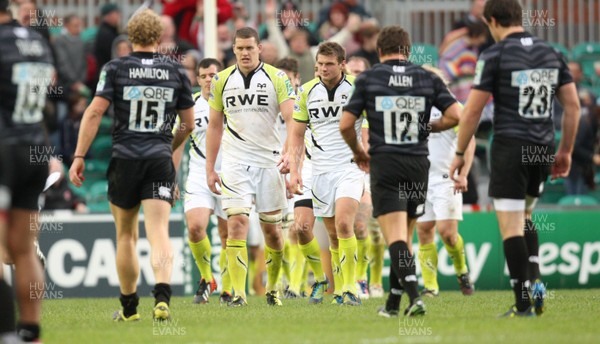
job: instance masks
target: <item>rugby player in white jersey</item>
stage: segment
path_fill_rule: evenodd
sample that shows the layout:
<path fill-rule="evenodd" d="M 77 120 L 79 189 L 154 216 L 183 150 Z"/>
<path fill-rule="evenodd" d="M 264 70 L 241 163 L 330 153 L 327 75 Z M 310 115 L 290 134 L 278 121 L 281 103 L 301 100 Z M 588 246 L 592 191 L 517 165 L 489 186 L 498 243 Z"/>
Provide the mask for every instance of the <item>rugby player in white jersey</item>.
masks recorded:
<path fill-rule="evenodd" d="M 294 226 L 294 198 L 288 198 L 288 206 L 283 213 L 282 229 L 285 242 L 284 247 L 284 255 L 282 269 L 288 284 L 284 293 L 284 298 L 296 298 L 300 297 L 303 284 L 303 277 L 305 270 L 306 262 L 298 246 L 298 238 Z M 298 61 L 291 57 L 286 57 L 277 61 L 274 66 L 287 74 L 296 94 L 297 89 L 300 85 L 300 79 L 298 69 Z M 277 125 L 281 141 L 284 142 L 287 140 L 287 127 L 281 113 L 278 117 Z"/>
<path fill-rule="evenodd" d="M 216 214 L 218 223 L 218 229 L 222 247 L 219 261 L 222 284 L 220 302 L 227 303 L 231 301 L 231 282 L 227 270 L 225 247 L 227 236 L 227 219 L 222 209 L 220 197 L 212 193 L 206 183 L 206 131 L 208 126 L 209 112 L 208 97 L 209 99 L 211 79 L 222 69 L 222 65 L 218 60 L 211 58 L 206 58 L 200 61 L 196 69 L 196 79 L 202 90 L 193 96 L 195 102 L 194 109 L 194 130 L 190 136 L 189 169 L 184 192 L 184 207 L 188 229 L 188 243 L 201 276 L 193 302 L 203 304 L 209 302 L 209 295 L 216 290 L 217 284 L 212 274 L 211 257 L 211 244 L 207 235 L 207 229 L 211 214 Z M 174 164 L 178 169 L 185 145 L 182 145 L 174 154 Z M 215 165 L 216 170 L 220 172 L 220 154 Z"/>
<path fill-rule="evenodd" d="M 351 151 L 344 141 L 339 130 L 339 120 L 342 108 L 350 98 L 353 87 L 354 77 L 345 74 L 345 51 L 338 43 L 326 42 L 320 45 L 317 54 L 317 61 L 320 76 L 303 85 L 300 90 L 294 110 L 294 122 L 288 141 L 290 148 L 290 176 L 289 191 L 300 194 L 304 183 L 299 169 L 304 150 L 304 137 L 307 125 L 310 125 L 313 145 L 312 154 L 312 199 L 314 215 L 322 217 L 329 233 L 334 279 L 334 304 L 360 305 L 361 302 L 357 294 L 356 281 L 357 242 L 354 232 L 354 221 L 363 191 L 364 174 L 353 161 Z M 328 281 L 323 277 L 315 276 L 324 290 Z M 360 137 L 360 122 L 355 129 Z"/>
<path fill-rule="evenodd" d="M 248 216 L 253 203 L 258 213 L 265 238 L 265 255 L 267 270 L 267 304 L 272 305 L 282 305 L 276 286 L 281 268 L 283 252 L 283 240 L 281 231 L 282 209 L 287 208 L 284 178 L 277 167 L 285 148 L 280 141 L 276 126 L 278 112 L 288 122 L 293 110 L 294 90 L 286 74 L 272 66 L 261 62 L 259 58 L 261 47 L 256 29 L 243 28 L 236 31 L 233 48 L 238 63 L 218 73 L 213 80 L 209 97 L 210 115 L 207 133 L 207 162 L 206 166 L 208 187 L 215 193 L 223 193 L 222 205 L 228 217 L 228 235 L 226 252 L 229 272 L 235 295 L 229 306 L 247 306 L 245 289 L 248 266 L 248 253 L 246 244 L 249 222 Z M 215 169 L 217 154 L 221 145 L 221 138 L 223 146 L 222 168 L 220 176 Z M 224 115 L 226 119 L 226 128 L 223 132 Z M 216 184 L 221 185 L 221 190 L 217 189 Z"/>
<path fill-rule="evenodd" d="M 457 177 L 457 182 L 453 182 L 448 173 L 451 164 L 456 150 L 458 126 L 438 133 L 431 133 L 428 142 L 430 164 L 428 186 L 424 215 L 417 219 L 417 233 L 419 241 L 419 252 L 418 256 L 423 278 L 424 288 L 421 295 L 433 297 L 438 295 L 439 291 L 437 280 L 437 266 L 438 260 L 437 247 L 434 241 L 436 228 L 453 263 L 461 291 L 465 295 L 472 295 L 474 288 L 469 277 L 468 267 L 466 263 L 463 239 L 458 232 L 458 221 L 462 221 L 462 192 L 467 190 L 467 176 L 473 161 L 476 140 L 472 139 L 465 153 L 465 166 Z M 438 108 L 432 107 L 430 121 L 435 121 L 440 119 L 442 115 Z M 444 76 L 438 68 L 424 66 L 423 68 L 435 73 L 445 82 Z"/>

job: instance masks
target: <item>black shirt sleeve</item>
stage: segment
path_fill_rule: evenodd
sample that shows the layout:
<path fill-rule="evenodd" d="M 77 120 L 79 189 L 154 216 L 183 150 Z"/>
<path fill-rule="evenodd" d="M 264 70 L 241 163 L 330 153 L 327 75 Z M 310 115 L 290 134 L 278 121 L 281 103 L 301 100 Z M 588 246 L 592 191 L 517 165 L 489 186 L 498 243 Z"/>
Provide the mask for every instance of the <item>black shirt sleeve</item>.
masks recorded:
<path fill-rule="evenodd" d="M 358 76 L 355 80 L 354 85 L 354 89 L 351 97 L 347 104 L 345 105 L 343 110 L 351 113 L 357 117 L 359 117 L 366 108 L 366 71 Z"/>
<path fill-rule="evenodd" d="M 193 107 L 195 103 L 192 96 L 192 91 L 190 82 L 182 65 L 177 64 L 176 67 L 181 83 L 176 106 L 176 109 L 180 110 L 181 109 L 187 109 Z"/>
<path fill-rule="evenodd" d="M 97 84 L 96 91 L 96 95 L 105 98 L 111 102 L 115 101 L 114 100 L 114 81 L 117 68 L 117 64 L 119 60 L 114 60 L 104 65 L 100 73 L 99 80 Z"/>
<path fill-rule="evenodd" d="M 573 78 L 568 67 L 566 60 L 563 54 L 559 51 L 555 49 L 554 49 L 556 54 L 559 59 L 560 63 L 559 77 L 558 88 L 566 84 L 573 82 Z"/>
<path fill-rule="evenodd" d="M 476 66 L 475 75 L 472 88 L 475 89 L 488 92 L 493 92 L 494 86 L 494 81 L 497 71 L 499 54 L 497 49 L 489 49 L 481 53 L 478 61 Z"/>

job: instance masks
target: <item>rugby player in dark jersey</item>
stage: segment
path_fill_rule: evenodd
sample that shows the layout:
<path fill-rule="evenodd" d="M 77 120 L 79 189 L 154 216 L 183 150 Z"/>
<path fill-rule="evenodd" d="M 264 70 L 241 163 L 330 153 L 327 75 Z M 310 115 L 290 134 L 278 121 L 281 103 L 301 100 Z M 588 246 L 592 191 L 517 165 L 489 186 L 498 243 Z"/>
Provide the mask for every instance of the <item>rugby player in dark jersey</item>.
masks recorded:
<path fill-rule="evenodd" d="M 370 172 L 373 207 L 373 215 L 379 222 L 390 253 L 391 261 L 390 283 L 391 291 L 385 306 L 379 311 L 380 315 L 387 317 L 398 315 L 402 288 L 409 295 L 410 303 L 404 314 L 410 316 L 425 314 L 425 308 L 417 289 L 417 280 L 411 246 L 413 231 L 417 218 L 423 214 L 426 197 L 429 166 L 427 140 L 430 131 L 439 131 L 449 129 L 457 124 L 460 106 L 437 75 L 409 62 L 411 43 L 408 33 L 399 26 L 390 26 L 383 29 L 378 37 L 377 48 L 381 63 L 362 73 L 356 78 L 355 89 L 349 102 L 344 108 L 344 113 L 340 123 L 340 129 L 347 143 L 353 151 L 356 163 L 363 169 Z M 365 152 L 352 129 L 355 121 L 360 119 L 362 111 L 366 109 L 369 126 L 369 153 Z M 432 105 L 443 113 L 441 120 L 429 123 Z"/>
<path fill-rule="evenodd" d="M 151 261 L 156 282 L 153 292 L 155 298 L 154 319 L 165 320 L 170 317 L 169 304 L 171 293 L 170 283 L 173 257 L 168 231 L 169 216 L 175 183 L 175 171 L 172 161 L 172 153 L 187 137 L 194 127 L 192 90 L 184 68 L 178 63 L 155 52 L 162 29 L 159 17 L 150 10 L 144 10 L 132 18 L 128 25 L 128 36 L 133 45 L 133 54 L 109 62 L 103 67 L 93 101 L 85 111 L 81 125 L 74 160 L 69 173 L 71 181 L 78 187 L 83 183 L 84 158 L 96 134 L 102 115 L 112 102 L 115 110 L 115 122 L 113 132 L 113 154 L 107 173 L 108 183 L 108 196 L 117 231 L 117 246 L 116 259 L 121 291 L 120 301 L 123 308 L 114 314 L 114 321 L 133 321 L 141 318 L 137 312 L 138 298 L 136 289 L 139 273 L 136 245 L 138 234 L 138 213 L 141 203 L 143 207 L 146 233 L 151 246 Z M 173 138 L 172 130 L 178 113 L 182 123 Z"/>
<path fill-rule="evenodd" d="M 37 33 L 29 28 L 25 28 L 12 19 L 8 9 L 9 1 L 0 0 L 0 100 L 0 184 L 0 232 L 7 231 L 6 244 L 7 251 L 15 266 L 15 288 L 19 309 L 18 334 L 24 342 L 38 340 L 40 336 L 41 298 L 30 295 L 44 295 L 44 274 L 33 243 L 38 232 L 30 228 L 37 228 L 38 199 L 43 189 L 48 173 L 49 150 L 44 127 L 42 110 L 45 104 L 47 89 L 54 75 L 50 50 L 45 40 Z M 9 340 L 4 333 L 13 331 L 15 324 L 10 289 L 4 281 L 0 279 L 0 341 Z"/>
<path fill-rule="evenodd" d="M 576 88 L 562 54 L 543 41 L 524 31 L 522 24 L 522 8 L 517 0 L 496 0 L 485 3 L 484 15 L 491 33 L 497 43 L 482 53 L 477 64 L 473 88 L 469 96 L 461 118 L 456 156 L 450 170 L 450 177 L 464 166 L 463 154 L 476 129 L 483 109 L 490 96 L 494 97 L 494 136 L 491 152 L 491 172 L 489 195 L 493 199 L 504 247 L 504 251 L 516 302 L 504 315 L 509 317 L 538 315 L 543 312 L 545 288 L 541 282 L 538 261 L 538 239 L 531 220 L 531 213 L 549 174 L 554 178 L 567 176 L 570 168 L 571 158 L 580 112 L 580 107 Z M 554 131 L 552 115 L 553 99 L 555 95 L 563 106 L 562 136 L 556 155 L 554 147 Z"/>

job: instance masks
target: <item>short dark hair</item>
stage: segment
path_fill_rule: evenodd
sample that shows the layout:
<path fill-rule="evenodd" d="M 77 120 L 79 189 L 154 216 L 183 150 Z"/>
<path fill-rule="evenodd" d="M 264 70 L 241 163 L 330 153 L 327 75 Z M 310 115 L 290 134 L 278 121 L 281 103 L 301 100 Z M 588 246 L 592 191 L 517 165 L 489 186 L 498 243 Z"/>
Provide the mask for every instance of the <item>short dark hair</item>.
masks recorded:
<path fill-rule="evenodd" d="M 488 0 L 485 4 L 483 15 L 487 22 L 491 24 L 491 18 L 494 17 L 498 24 L 503 27 L 518 26 L 522 26 L 522 16 L 523 14 L 521 5 L 518 0 Z"/>
<path fill-rule="evenodd" d="M 317 55 L 331 56 L 335 56 L 339 64 L 346 59 L 346 53 L 344 48 L 340 44 L 333 42 L 325 42 L 320 44 L 318 48 Z"/>
<path fill-rule="evenodd" d="M 411 48 L 411 40 L 408 32 L 401 27 L 396 25 L 384 27 L 380 33 L 377 40 L 377 49 L 380 50 L 380 54 L 383 55 L 402 54 L 408 58 L 410 54 Z"/>
<path fill-rule="evenodd" d="M 238 29 L 235 34 L 234 37 L 233 43 L 235 46 L 235 42 L 237 38 L 245 39 L 250 38 L 254 38 L 257 44 L 261 43 L 260 42 L 258 32 L 254 29 L 250 27 L 243 27 L 245 28 Z"/>
<path fill-rule="evenodd" d="M 348 62 L 353 61 L 353 60 L 360 61 L 365 65 L 365 69 L 367 69 L 367 70 L 371 68 L 371 65 L 369 61 L 365 58 L 361 56 L 353 56 L 349 58 Z"/>
<path fill-rule="evenodd" d="M 290 57 L 285 57 L 285 58 L 278 60 L 274 65 L 276 68 L 288 71 L 290 71 L 295 74 L 298 74 L 298 60 L 294 58 Z"/>
<path fill-rule="evenodd" d="M 469 23 L 467 26 L 467 34 L 469 38 L 479 37 L 485 35 L 487 35 L 488 31 L 488 29 L 486 25 L 481 21 L 474 21 L 476 22 Z"/>
<path fill-rule="evenodd" d="M 197 75 L 198 73 L 200 68 L 206 69 L 213 65 L 217 67 L 218 72 L 222 70 L 223 68 L 222 63 L 216 59 L 212 58 L 203 58 L 198 64 L 196 70 Z"/>

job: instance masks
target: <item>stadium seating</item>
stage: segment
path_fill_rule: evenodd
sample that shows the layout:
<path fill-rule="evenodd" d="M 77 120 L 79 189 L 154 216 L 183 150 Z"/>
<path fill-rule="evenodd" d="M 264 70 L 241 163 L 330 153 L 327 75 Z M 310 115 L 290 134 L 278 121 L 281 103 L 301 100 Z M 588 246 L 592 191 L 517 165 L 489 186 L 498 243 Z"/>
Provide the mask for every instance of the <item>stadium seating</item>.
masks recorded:
<path fill-rule="evenodd" d="M 106 178 L 106 171 L 108 167 L 109 162 L 107 160 L 95 159 L 90 159 L 86 161 L 84 174 L 86 181 L 92 183 L 96 181 L 105 180 Z"/>
<path fill-rule="evenodd" d="M 106 160 L 110 160 L 112 153 L 112 137 L 108 135 L 101 135 L 94 140 L 90 148 L 93 155 L 94 159 Z"/>
<path fill-rule="evenodd" d="M 98 135 L 111 135 L 112 131 L 112 126 L 113 122 L 112 118 L 106 115 L 102 117 L 100 125 L 98 132 Z"/>
<path fill-rule="evenodd" d="M 570 195 L 562 197 L 559 201 L 558 204 L 562 206 L 591 206 L 598 205 L 599 203 L 596 199 L 590 196 L 584 195 Z"/>
<path fill-rule="evenodd" d="M 563 45 L 559 43 L 549 43 L 550 45 L 562 53 L 563 55 L 567 60 L 568 61 L 570 61 L 570 54 L 567 48 Z"/>
<path fill-rule="evenodd" d="M 95 213 L 102 212 L 110 212 L 110 209 L 107 198 L 108 182 L 105 180 L 94 182 L 90 187 L 86 195 L 87 205 L 90 211 Z"/>
<path fill-rule="evenodd" d="M 585 76 L 586 76 L 592 81 L 592 85 L 596 86 L 600 86 L 600 76 L 597 75 L 594 69 L 594 64 L 600 63 L 600 43 L 593 43 L 589 42 L 576 45 L 572 50 L 572 60 L 577 61 L 581 64 L 582 70 Z"/>

